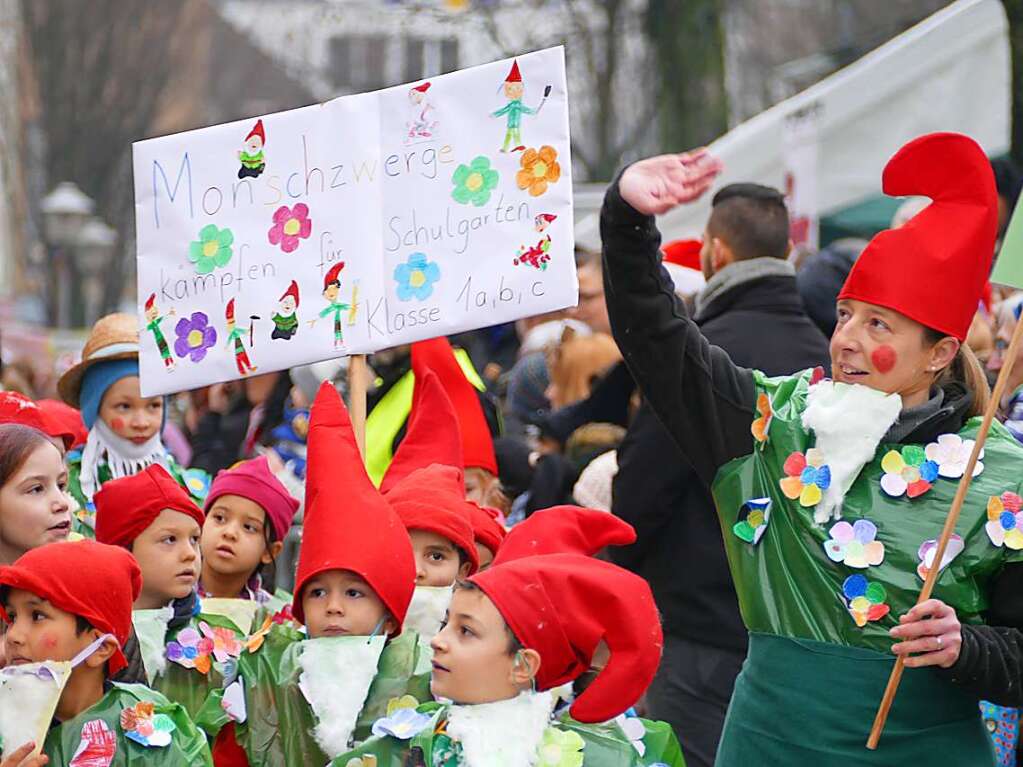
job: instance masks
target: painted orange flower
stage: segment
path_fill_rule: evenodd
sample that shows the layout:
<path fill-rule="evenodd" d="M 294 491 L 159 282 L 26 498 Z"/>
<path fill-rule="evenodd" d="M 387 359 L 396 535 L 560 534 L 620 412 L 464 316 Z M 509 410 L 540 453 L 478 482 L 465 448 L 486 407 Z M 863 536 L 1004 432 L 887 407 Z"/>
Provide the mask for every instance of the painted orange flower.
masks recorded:
<path fill-rule="evenodd" d="M 557 159 L 557 151 L 549 145 L 544 145 L 538 150 L 530 148 L 525 150 L 521 158 L 521 168 L 516 175 L 516 181 L 519 188 L 528 191 L 531 196 L 538 197 L 546 192 L 549 184 L 555 183 L 560 179 L 561 169 Z"/>
<path fill-rule="evenodd" d="M 757 442 L 762 444 L 767 442 L 769 428 L 773 415 L 771 402 L 766 393 L 761 392 L 758 397 L 756 406 L 759 414 L 758 418 L 754 420 L 751 426 L 751 432 Z"/>

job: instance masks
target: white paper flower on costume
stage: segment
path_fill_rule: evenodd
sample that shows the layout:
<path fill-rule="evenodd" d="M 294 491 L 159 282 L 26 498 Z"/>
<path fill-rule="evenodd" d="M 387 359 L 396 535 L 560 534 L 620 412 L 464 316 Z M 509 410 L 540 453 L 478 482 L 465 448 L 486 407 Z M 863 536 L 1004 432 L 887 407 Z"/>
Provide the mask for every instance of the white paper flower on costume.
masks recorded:
<path fill-rule="evenodd" d="M 938 437 L 938 441 L 928 444 L 925 450 L 926 458 L 938 464 L 939 470 L 939 476 L 950 479 L 958 479 L 963 476 L 971 452 L 975 444 L 973 440 L 963 440 L 958 434 L 945 434 Z M 976 477 L 982 473 L 984 466 L 980 459 L 984 458 L 984 452 L 982 448 L 972 476 Z"/>
<path fill-rule="evenodd" d="M 646 734 L 646 729 L 640 719 L 622 714 L 615 719 L 615 721 L 641 757 L 645 754 L 646 746 L 643 740 Z"/>

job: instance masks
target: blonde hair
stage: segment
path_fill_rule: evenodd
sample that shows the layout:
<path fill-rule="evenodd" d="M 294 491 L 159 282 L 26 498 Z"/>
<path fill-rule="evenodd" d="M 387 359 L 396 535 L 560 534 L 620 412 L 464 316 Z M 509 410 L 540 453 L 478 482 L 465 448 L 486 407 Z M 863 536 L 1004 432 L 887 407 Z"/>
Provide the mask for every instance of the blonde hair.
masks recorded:
<path fill-rule="evenodd" d="M 985 371 L 977 357 L 967 344 L 961 344 L 958 352 L 950 365 L 943 369 L 936 377 L 935 384 L 939 386 L 950 383 L 958 383 L 964 386 L 966 390 L 972 394 L 972 402 L 968 413 L 968 417 L 982 416 L 990 403 L 991 391 Z M 928 334 L 935 333 L 928 329 Z"/>
<path fill-rule="evenodd" d="M 549 376 L 553 392 L 551 406 L 555 409 L 578 402 L 589 396 L 593 380 L 623 358 L 613 339 L 607 334 L 597 333 L 587 336 L 578 335 L 570 326 L 564 330 L 560 344 L 548 350 L 547 357 Z"/>

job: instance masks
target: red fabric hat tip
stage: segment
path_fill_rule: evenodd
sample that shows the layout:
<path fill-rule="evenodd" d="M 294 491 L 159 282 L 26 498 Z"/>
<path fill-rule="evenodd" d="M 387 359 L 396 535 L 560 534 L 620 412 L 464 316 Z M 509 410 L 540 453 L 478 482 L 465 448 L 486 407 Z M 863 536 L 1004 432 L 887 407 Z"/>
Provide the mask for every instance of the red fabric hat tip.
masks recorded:
<path fill-rule="evenodd" d="M 702 247 L 702 241 L 694 239 L 676 240 L 662 246 L 663 257 L 664 262 L 674 264 L 695 270 L 701 270 L 700 254 Z"/>

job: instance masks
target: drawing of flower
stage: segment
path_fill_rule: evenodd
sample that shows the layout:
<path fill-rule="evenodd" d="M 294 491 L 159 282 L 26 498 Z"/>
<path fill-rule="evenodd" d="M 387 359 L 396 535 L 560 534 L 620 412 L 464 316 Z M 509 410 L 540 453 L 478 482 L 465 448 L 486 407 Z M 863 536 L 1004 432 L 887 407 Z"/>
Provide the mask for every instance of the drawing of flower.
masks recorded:
<path fill-rule="evenodd" d="M 761 392 L 758 396 L 756 406 L 759 416 L 751 425 L 751 431 L 757 443 L 763 444 L 767 443 L 770 424 L 773 417 L 773 412 L 770 399 L 766 393 Z"/>
<path fill-rule="evenodd" d="M 770 498 L 749 499 L 740 509 L 739 518 L 733 527 L 734 534 L 745 542 L 756 545 L 766 531 L 769 522 L 772 503 Z"/>
<path fill-rule="evenodd" d="M 210 639 L 202 637 L 195 629 L 189 627 L 179 632 L 175 640 L 166 645 L 166 659 L 188 668 L 193 668 L 204 674 L 208 673 L 211 667 L 210 654 L 213 649 L 213 643 Z"/>
<path fill-rule="evenodd" d="M 439 264 L 428 261 L 426 254 L 418 251 L 409 255 L 406 263 L 397 265 L 394 270 L 393 277 L 397 284 L 397 296 L 400 301 L 408 301 L 414 298 L 420 301 L 426 300 L 432 294 L 434 285 L 441 277 Z"/>
<path fill-rule="evenodd" d="M 145 701 L 140 701 L 133 706 L 122 710 L 120 716 L 120 724 L 125 733 L 126 737 L 146 747 L 165 747 L 171 743 L 171 733 L 176 730 L 176 726 L 172 719 L 163 713 L 155 713 L 154 703 Z"/>
<path fill-rule="evenodd" d="M 212 627 L 205 622 L 200 622 L 200 632 L 213 644 L 210 650 L 218 663 L 225 663 L 231 658 L 237 658 L 241 653 L 243 646 L 233 631 L 223 627 Z"/>
<path fill-rule="evenodd" d="M 929 490 L 939 475 L 939 463 L 927 459 L 925 451 L 917 445 L 906 445 L 901 451 L 892 450 L 885 454 L 881 464 L 884 474 L 881 479 L 881 488 L 888 496 L 899 497 L 905 494 L 910 498 L 918 497 Z"/>
<path fill-rule="evenodd" d="M 861 574 L 854 574 L 846 579 L 843 584 L 843 596 L 849 612 L 858 627 L 864 627 L 866 623 L 879 620 L 889 613 L 890 607 L 886 604 L 887 593 L 883 585 L 879 582 L 870 582 Z"/>
<path fill-rule="evenodd" d="M 537 767 L 582 767 L 584 758 L 583 753 L 585 742 L 578 733 L 571 731 L 564 731 L 552 726 L 545 731 L 538 754 Z"/>
<path fill-rule="evenodd" d="M 177 356 L 181 358 L 190 357 L 191 361 L 195 363 L 201 362 L 205 357 L 209 349 L 215 346 L 218 336 L 215 328 L 209 324 L 208 316 L 202 312 L 195 312 L 188 318 L 181 318 L 176 325 L 175 330 L 177 337 L 174 348 Z"/>
<path fill-rule="evenodd" d="M 919 564 L 917 570 L 918 576 L 925 581 L 933 564 L 937 548 L 937 539 L 931 539 L 922 543 L 918 551 Z M 950 538 L 943 556 L 939 570 L 943 570 L 966 548 L 963 539 L 959 534 L 953 534 Z"/>
<path fill-rule="evenodd" d="M 499 172 L 492 168 L 490 159 L 481 155 L 473 159 L 469 165 L 460 164 L 452 176 L 452 183 L 456 186 L 450 195 L 457 202 L 464 205 L 471 203 L 478 207 L 485 205 L 489 200 L 493 189 L 497 186 L 499 179 Z"/>
<path fill-rule="evenodd" d="M 614 720 L 619 727 L 641 757 L 645 754 L 646 746 L 644 740 L 646 733 L 646 729 L 643 723 L 639 718 L 627 716 L 623 713 Z"/>
<path fill-rule="evenodd" d="M 829 466 L 824 464 L 822 454 L 813 447 L 804 454 L 799 452 L 792 453 L 786 460 L 783 467 L 787 476 L 781 479 L 779 483 L 783 492 L 790 500 L 798 499 L 802 507 L 811 507 L 820 502 L 823 492 L 830 487 L 831 475 Z"/>
<path fill-rule="evenodd" d="M 414 709 L 408 708 L 399 708 L 394 713 L 379 719 L 372 725 L 372 734 L 377 737 L 391 736 L 400 740 L 408 740 L 415 736 L 430 724 L 432 717 L 418 712 Z"/>
<path fill-rule="evenodd" d="M 852 568 L 864 568 L 881 564 L 885 551 L 883 543 L 876 540 L 877 529 L 873 522 L 862 518 L 851 525 L 845 521 L 841 521 L 832 526 L 829 532 L 830 538 L 823 544 L 828 557 L 835 562 L 841 562 Z"/>
<path fill-rule="evenodd" d="M 308 206 L 303 203 L 298 203 L 289 209 L 286 205 L 279 207 L 273 215 L 273 225 L 268 232 L 268 239 L 271 244 L 280 246 L 283 252 L 290 253 L 296 250 L 300 243 L 300 239 L 306 239 L 311 235 L 312 225 Z"/>
<path fill-rule="evenodd" d="M 1000 547 L 1004 546 L 1014 550 L 1023 550 L 1023 499 L 1015 493 L 1007 492 L 999 496 L 991 496 L 988 501 L 987 510 L 988 521 L 985 526 L 985 530 L 993 545 Z"/>
<path fill-rule="evenodd" d="M 195 265 L 198 274 L 208 274 L 219 268 L 226 266 L 233 256 L 233 234 L 229 228 L 219 229 L 215 224 L 208 224 L 199 231 L 199 240 L 190 242 L 188 259 Z"/>
<path fill-rule="evenodd" d="M 925 450 L 926 458 L 938 464 L 940 476 L 951 479 L 958 479 L 962 477 L 971 452 L 975 444 L 974 440 L 963 440 L 959 435 L 950 433 L 939 436 L 936 442 L 928 444 Z M 979 459 L 984 458 L 984 451 L 981 450 L 973 473 L 974 477 L 980 475 L 984 468 L 983 464 Z"/>
<path fill-rule="evenodd" d="M 528 190 L 530 195 L 536 197 L 543 195 L 547 190 L 549 184 L 555 183 L 560 179 L 561 173 L 560 165 L 557 161 L 557 151 L 549 145 L 544 145 L 538 151 L 532 148 L 525 150 L 520 160 L 521 167 L 516 176 L 516 181 L 519 189 Z"/>

